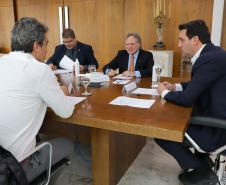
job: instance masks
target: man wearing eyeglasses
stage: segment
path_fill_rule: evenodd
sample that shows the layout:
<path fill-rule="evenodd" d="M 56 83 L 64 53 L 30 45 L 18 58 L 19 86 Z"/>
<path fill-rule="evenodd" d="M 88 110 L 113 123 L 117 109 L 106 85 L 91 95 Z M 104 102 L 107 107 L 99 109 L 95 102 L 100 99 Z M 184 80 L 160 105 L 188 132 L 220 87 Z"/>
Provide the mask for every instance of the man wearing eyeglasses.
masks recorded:
<path fill-rule="evenodd" d="M 65 28 L 62 34 L 63 40 L 63 44 L 56 46 L 53 56 L 48 59 L 47 64 L 53 69 L 60 68 L 59 64 L 64 55 L 68 56 L 71 60 L 75 61 L 77 59 L 79 60 L 80 66 L 80 71 L 82 71 L 86 70 L 88 65 L 95 65 L 97 69 L 98 67 L 98 63 L 94 55 L 93 50 L 91 46 L 78 41 L 76 38 L 76 37 L 73 30 L 69 28 L 66 29 Z"/>

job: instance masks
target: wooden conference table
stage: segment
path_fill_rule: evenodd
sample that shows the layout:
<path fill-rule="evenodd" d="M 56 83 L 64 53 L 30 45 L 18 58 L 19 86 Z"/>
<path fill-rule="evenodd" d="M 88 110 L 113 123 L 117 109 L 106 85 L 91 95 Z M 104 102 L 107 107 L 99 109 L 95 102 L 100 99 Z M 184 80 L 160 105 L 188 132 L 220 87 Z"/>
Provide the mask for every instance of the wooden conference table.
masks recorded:
<path fill-rule="evenodd" d="M 65 124 L 73 124 L 91 127 L 91 147 L 92 159 L 93 181 L 93 185 L 116 185 L 125 172 L 143 147 L 146 141 L 146 137 L 158 138 L 176 141 L 182 141 L 190 114 L 190 109 L 182 107 L 169 103 L 157 96 L 141 95 L 127 95 L 131 97 L 149 99 L 155 99 L 156 101 L 151 108 L 147 109 L 137 108 L 122 106 L 110 105 L 109 102 L 119 96 L 122 96 L 122 86 L 113 84 L 112 81 L 106 83 L 102 88 L 87 88 L 93 94 L 86 99 L 86 100 L 76 105 L 74 114 L 70 118 L 66 119 L 60 118 L 53 113 L 53 111 L 48 111 L 44 122 L 55 121 Z M 74 79 L 73 74 L 62 74 L 58 77 L 59 81 L 66 85 Z M 151 78 L 144 78 L 140 79 L 135 79 L 139 87 L 150 87 L 151 82 Z M 84 89 L 82 86 L 76 86 L 76 96 L 80 96 Z M 179 80 L 166 78 L 162 80 L 175 81 Z"/>

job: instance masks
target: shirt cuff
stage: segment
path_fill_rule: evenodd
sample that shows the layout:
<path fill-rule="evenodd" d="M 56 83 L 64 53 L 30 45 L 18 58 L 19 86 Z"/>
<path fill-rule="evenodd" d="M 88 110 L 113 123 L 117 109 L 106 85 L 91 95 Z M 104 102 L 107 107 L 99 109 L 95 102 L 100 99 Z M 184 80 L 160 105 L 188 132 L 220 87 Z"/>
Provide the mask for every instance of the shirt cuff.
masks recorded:
<path fill-rule="evenodd" d="M 105 73 L 107 76 L 108 73 L 111 69 L 106 69 Z"/>
<path fill-rule="evenodd" d="M 140 77 L 141 77 L 140 71 L 133 71 L 135 72 L 135 76 L 139 78 Z"/>
<path fill-rule="evenodd" d="M 181 84 L 179 83 L 177 83 L 175 84 L 176 88 L 175 90 L 178 91 L 183 91 L 183 88 Z"/>
<path fill-rule="evenodd" d="M 170 92 L 168 89 L 167 89 L 166 89 L 162 91 L 161 96 L 162 98 L 166 97 L 164 96 Z"/>

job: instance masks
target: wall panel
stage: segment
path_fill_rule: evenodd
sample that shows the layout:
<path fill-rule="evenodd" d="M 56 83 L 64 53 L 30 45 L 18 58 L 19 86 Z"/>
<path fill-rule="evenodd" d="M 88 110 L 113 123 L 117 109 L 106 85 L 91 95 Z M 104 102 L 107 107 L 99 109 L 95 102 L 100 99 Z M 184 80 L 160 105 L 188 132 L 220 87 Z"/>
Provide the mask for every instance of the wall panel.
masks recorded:
<path fill-rule="evenodd" d="M 131 32 L 135 32 L 139 33 L 142 39 L 142 48 L 147 49 L 152 49 L 152 45 L 154 44 L 155 40 L 155 29 L 153 21 L 152 5 L 152 1 L 148 0 L 125 0 L 125 33 Z"/>
<path fill-rule="evenodd" d="M 13 4 L 13 0 L 0 0 L 0 52 L 4 53 L 8 53 L 10 50 L 10 32 L 14 23 L 14 19 Z"/>
<path fill-rule="evenodd" d="M 65 0 L 63 3 L 69 7 L 70 27 L 74 29 L 77 35 L 77 39 L 88 44 L 92 44 L 96 57 L 100 64 L 100 69 L 106 63 L 108 63 L 110 59 L 114 56 L 119 48 L 123 48 L 124 34 L 124 0 L 76 0 L 78 1 L 70 0 Z"/>
<path fill-rule="evenodd" d="M 222 33 L 221 45 L 226 51 L 226 0 L 224 3 L 224 14 L 223 18 Z"/>
<path fill-rule="evenodd" d="M 54 51 L 55 46 L 59 44 L 60 42 L 59 21 L 59 15 L 58 10 L 60 6 L 63 6 L 63 0 L 15 0 L 16 8 L 15 12 L 17 13 L 16 17 L 19 19 L 24 16 L 33 17 L 37 18 L 38 20 L 47 25 L 49 29 L 48 36 L 49 40 L 48 47 L 48 53 L 47 55 L 48 57 L 52 55 Z"/>
<path fill-rule="evenodd" d="M 209 28 L 211 28 L 212 18 L 213 0 L 198 0 L 200 1 L 192 0 L 189 1 L 185 0 L 172 0 L 173 5 L 172 10 L 172 19 L 170 23 L 170 26 L 169 31 L 166 32 L 169 33 L 166 37 L 166 42 L 168 46 L 169 44 L 169 48 L 174 50 L 174 62 L 173 75 L 175 76 L 179 76 L 180 74 L 180 67 L 181 57 L 179 48 L 177 46 L 177 36 L 178 32 L 177 28 L 179 24 L 192 20 L 197 19 L 204 19 L 206 22 Z"/>
<path fill-rule="evenodd" d="M 179 76 L 180 70 L 180 51 L 177 46 L 177 41 L 178 30 L 177 28 L 179 24 L 195 19 L 204 19 L 211 29 L 213 0 L 188 0 L 190 1 L 184 0 L 169 0 L 172 4 L 171 13 L 172 11 L 171 20 L 165 24 L 164 39 L 165 44 L 167 49 L 174 50 L 174 57 L 173 76 Z M 133 31 L 139 32 L 141 36 L 143 41 L 143 48 L 147 50 L 152 49 L 153 44 L 156 42 L 156 35 L 155 31 L 156 27 L 153 21 L 153 2 L 157 2 L 154 0 L 125 0 L 125 33 Z"/>

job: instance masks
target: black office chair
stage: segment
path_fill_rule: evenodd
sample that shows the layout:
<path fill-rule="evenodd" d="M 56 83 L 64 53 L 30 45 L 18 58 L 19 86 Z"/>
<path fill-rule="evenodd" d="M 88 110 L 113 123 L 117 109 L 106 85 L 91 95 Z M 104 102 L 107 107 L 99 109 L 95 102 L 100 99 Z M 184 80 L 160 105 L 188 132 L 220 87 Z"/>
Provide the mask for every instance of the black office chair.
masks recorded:
<path fill-rule="evenodd" d="M 223 146 L 213 151 L 209 152 L 204 151 L 189 135 L 188 133 L 185 133 L 185 137 L 192 145 L 198 152 L 203 153 L 207 153 L 211 156 L 215 156 L 214 171 L 217 174 L 219 182 L 220 185 L 225 185 L 226 183 L 226 178 L 224 177 L 225 165 L 226 149 L 226 145 Z M 225 129 L 226 129 L 226 120 L 219 119 L 206 117 L 192 117 L 190 121 L 190 124 L 196 125 L 200 125 L 214 127 Z"/>

